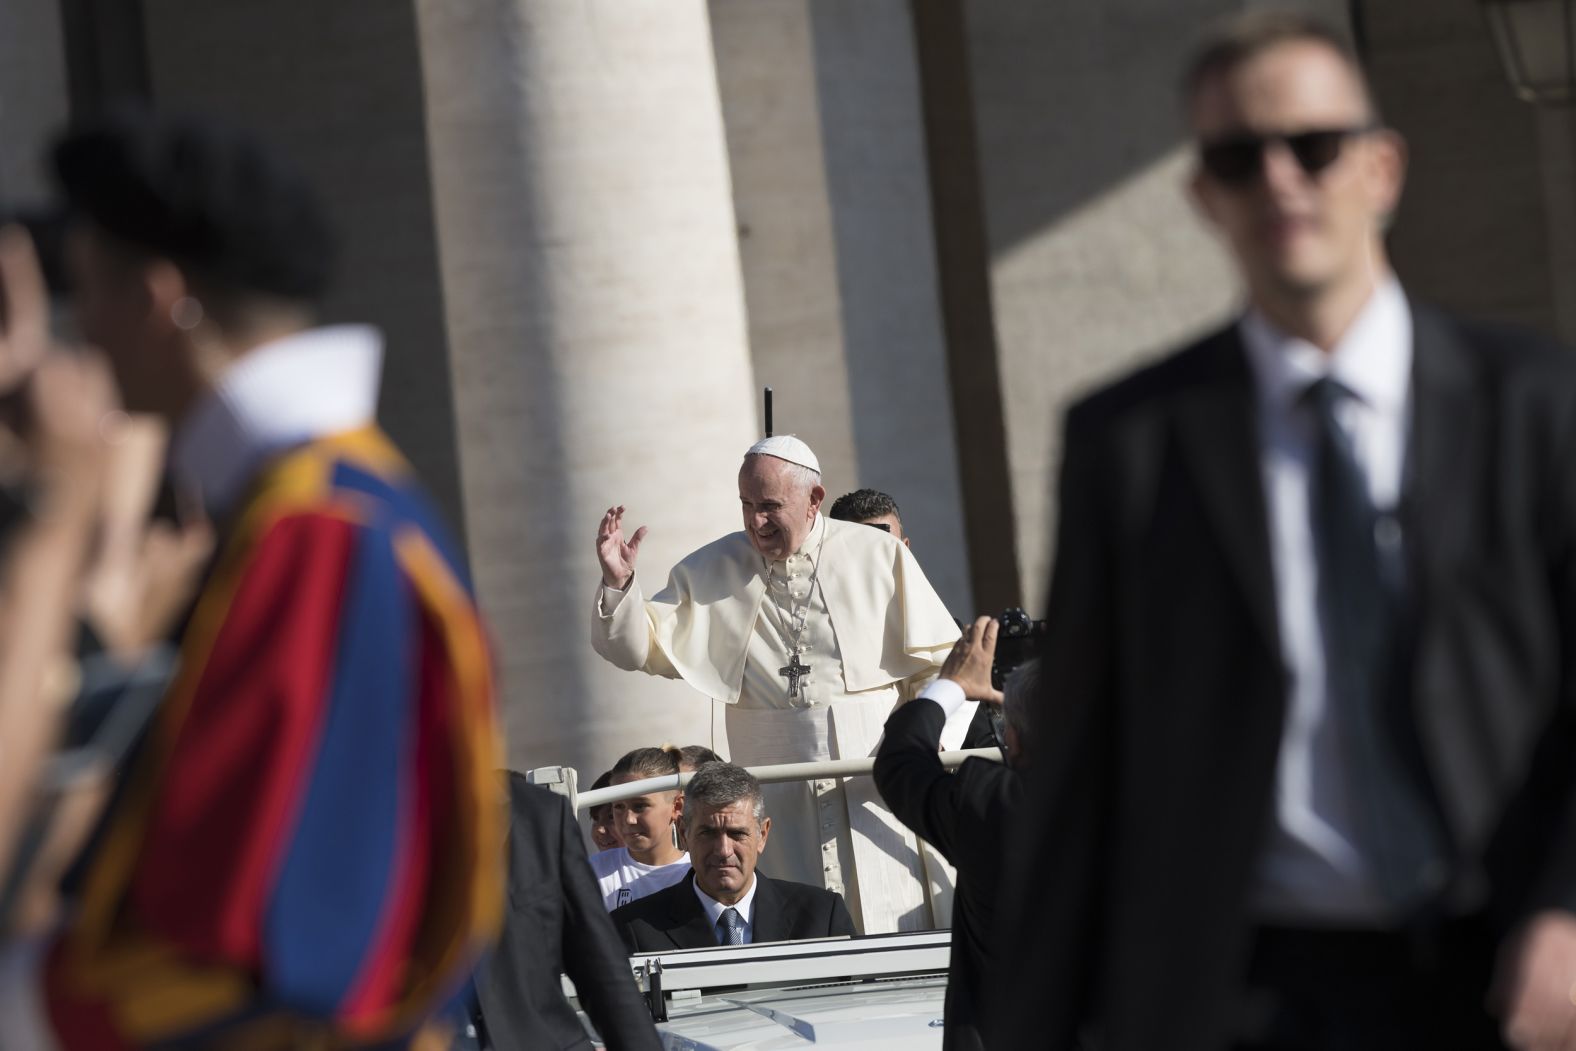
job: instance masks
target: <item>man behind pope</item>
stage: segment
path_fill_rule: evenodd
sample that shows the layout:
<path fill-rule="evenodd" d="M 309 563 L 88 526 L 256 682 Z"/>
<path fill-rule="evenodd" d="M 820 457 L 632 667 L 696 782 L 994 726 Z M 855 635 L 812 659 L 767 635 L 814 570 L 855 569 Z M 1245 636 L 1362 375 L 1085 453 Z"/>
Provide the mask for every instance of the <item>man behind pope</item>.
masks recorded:
<path fill-rule="evenodd" d="M 593 615 L 593 645 L 599 654 L 620 668 L 680 679 L 726 706 L 725 727 L 733 761 L 744 766 L 867 756 L 873 752 L 887 714 L 933 679 L 958 635 L 957 626 L 907 548 L 882 531 L 825 518 L 818 512 L 825 495 L 817 459 L 803 440 L 776 435 L 749 448 L 737 477 L 744 528 L 698 549 L 674 567 L 664 590 L 645 600 L 634 567 L 646 527 L 625 538 L 622 505 L 606 511 L 596 538 L 602 577 Z M 868 778 L 767 786 L 774 825 L 773 875 L 842 892 L 864 933 L 943 926 L 951 878 L 921 860 L 927 852 L 885 809 Z M 943 745 L 956 748 L 976 707 L 969 703 L 949 721 Z"/>

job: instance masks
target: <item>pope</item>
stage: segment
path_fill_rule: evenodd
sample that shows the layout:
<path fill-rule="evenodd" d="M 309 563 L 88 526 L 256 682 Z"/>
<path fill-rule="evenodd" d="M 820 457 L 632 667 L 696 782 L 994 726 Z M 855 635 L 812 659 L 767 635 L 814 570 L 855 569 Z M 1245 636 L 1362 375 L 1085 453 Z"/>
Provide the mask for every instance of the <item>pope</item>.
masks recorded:
<path fill-rule="evenodd" d="M 619 668 L 683 680 L 726 708 L 725 725 L 733 761 L 745 766 L 870 756 L 888 714 L 934 678 L 959 634 L 954 621 L 908 549 L 884 531 L 821 516 L 824 493 L 818 460 L 807 444 L 791 435 L 757 441 L 746 453 L 737 477 L 743 528 L 695 550 L 672 569 L 666 587 L 647 600 L 635 572 L 637 555 L 647 529 L 624 534 L 622 505 L 608 508 L 595 541 L 602 574 L 592 618 L 594 649 Z M 765 862 L 775 876 L 819 885 L 843 894 L 864 933 L 942 926 L 950 877 L 927 867 L 925 850 L 885 809 L 868 778 L 767 786 L 774 827 L 772 856 Z M 943 747 L 958 747 L 976 706 L 968 704 L 950 720 Z"/>

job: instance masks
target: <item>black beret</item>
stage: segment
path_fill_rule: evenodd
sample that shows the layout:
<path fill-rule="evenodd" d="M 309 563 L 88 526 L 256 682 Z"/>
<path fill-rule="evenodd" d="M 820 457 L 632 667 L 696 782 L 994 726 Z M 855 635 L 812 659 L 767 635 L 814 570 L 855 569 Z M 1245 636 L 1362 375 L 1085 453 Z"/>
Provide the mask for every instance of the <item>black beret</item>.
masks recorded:
<path fill-rule="evenodd" d="M 335 243 L 328 220 L 307 178 L 242 131 L 195 117 L 125 107 L 67 133 L 53 148 L 53 169 L 69 210 L 133 247 L 168 259 L 202 279 L 239 292 L 255 292 L 315 303 L 329 288 Z"/>

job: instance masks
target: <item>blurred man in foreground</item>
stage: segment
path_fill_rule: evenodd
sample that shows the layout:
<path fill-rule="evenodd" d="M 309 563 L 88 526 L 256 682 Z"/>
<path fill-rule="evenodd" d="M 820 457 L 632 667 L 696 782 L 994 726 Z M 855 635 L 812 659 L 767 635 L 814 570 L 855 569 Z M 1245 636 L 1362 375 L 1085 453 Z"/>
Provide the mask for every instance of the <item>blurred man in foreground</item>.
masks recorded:
<path fill-rule="evenodd" d="M 1576 623 L 1576 357 L 1541 338 L 1462 322 L 1410 300 L 1387 263 L 1383 232 L 1402 190 L 1405 146 L 1381 121 L 1354 53 L 1342 35 L 1303 15 L 1258 10 L 1209 39 L 1191 64 L 1183 98 L 1197 153 L 1193 197 L 1235 258 L 1247 289 L 1247 311 L 1232 325 L 1077 404 L 1068 412 L 1040 720 L 1048 729 L 1024 793 L 1025 837 L 997 930 L 1007 958 L 998 975 L 1001 1046 L 1073 1047 L 1081 1038 L 1110 1051 L 1249 1049 L 1562 1048 L 1576 1023 Z"/>
<path fill-rule="evenodd" d="M 121 1048 L 193 1040 L 206 1045 L 278 1048 L 411 1040 L 456 994 L 500 916 L 503 849 L 488 647 L 462 566 L 404 460 L 373 422 L 381 354 L 378 334 L 365 326 L 313 327 L 333 257 L 326 219 L 302 178 L 241 135 L 199 123 L 130 111 L 67 136 L 56 149 L 53 165 L 73 220 L 68 249 L 82 334 L 109 354 L 128 409 L 160 414 L 172 428 L 171 468 L 221 530 L 221 552 L 181 638 L 181 668 L 86 869 L 80 905 L 47 961 L 47 1006 L 55 1040 L 65 1048 Z"/>

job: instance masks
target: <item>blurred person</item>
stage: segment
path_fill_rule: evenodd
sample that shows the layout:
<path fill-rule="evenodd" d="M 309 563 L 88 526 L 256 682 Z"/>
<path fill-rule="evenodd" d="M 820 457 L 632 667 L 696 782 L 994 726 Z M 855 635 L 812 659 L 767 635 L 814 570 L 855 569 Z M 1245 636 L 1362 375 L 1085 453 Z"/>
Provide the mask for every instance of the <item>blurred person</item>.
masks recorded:
<path fill-rule="evenodd" d="M 898 708 L 888 719 L 873 773 L 877 787 L 896 815 L 957 868 L 943 1046 L 949 1049 L 977 1049 L 986 1046 L 980 1031 L 989 1023 L 983 1004 L 999 953 L 995 927 L 1002 872 L 1010 848 L 1019 840 L 1014 811 L 1021 794 L 1019 771 L 1032 744 L 1033 705 L 1038 695 L 1038 664 L 1032 660 L 1019 668 L 1006 683 L 1005 699 L 991 684 L 999 625 L 990 617 L 980 617 L 966 629 L 934 681 L 915 700 Z M 938 757 L 940 732 L 949 713 L 968 697 L 1004 706 L 1006 765 L 981 758 L 968 758 L 955 773 L 946 770 Z"/>
<path fill-rule="evenodd" d="M 829 514 L 832 519 L 863 524 L 886 531 L 907 547 L 911 547 L 910 540 L 904 535 L 898 506 L 894 498 L 883 492 L 868 488 L 863 488 L 840 496 L 832 503 Z"/>
<path fill-rule="evenodd" d="M 591 839 L 598 852 L 615 849 L 622 845 L 613 816 L 613 803 L 603 803 L 588 809 Z M 612 771 L 608 770 L 598 777 L 590 788 L 594 791 L 611 786 Z"/>
<path fill-rule="evenodd" d="M 16 843 L 33 810 L 40 775 L 64 722 L 65 709 L 80 680 L 72 657 L 76 604 L 101 509 L 104 472 L 110 454 L 107 425 L 118 405 L 108 367 L 97 356 L 62 351 L 50 337 L 48 299 L 39 262 L 26 231 L 9 225 L 0 229 L 0 390 L 8 402 L 10 425 L 0 428 L 0 656 L 0 856 L 0 880 L 12 871 Z"/>
<path fill-rule="evenodd" d="M 672 569 L 666 588 L 647 601 L 634 569 L 645 526 L 625 536 L 622 506 L 606 510 L 595 542 L 603 579 L 591 612 L 595 651 L 620 668 L 682 680 L 726 707 L 726 732 L 735 762 L 754 765 L 869 756 L 891 709 L 932 680 L 959 631 L 908 549 L 884 532 L 826 519 L 819 511 L 826 494 L 814 452 L 799 438 L 779 434 L 747 449 L 737 477 L 743 529 L 696 550 Z M 886 810 L 865 778 L 767 786 L 768 800 L 778 820 L 779 848 L 774 853 L 774 872 L 847 893 L 850 907 L 866 933 L 944 925 L 945 910 L 932 910 L 918 843 Z M 960 741 L 974 710 L 971 703 L 947 730 L 950 745 Z"/>
<path fill-rule="evenodd" d="M 134 1047 L 177 1042 L 273 1047 L 426 1039 L 426 1021 L 448 1005 L 500 919 L 503 857 L 490 655 L 463 565 L 404 460 L 373 422 L 382 347 L 376 331 L 362 326 L 316 327 L 317 307 L 328 286 L 333 247 L 325 215 L 302 177 L 242 134 L 192 120 L 126 109 L 68 134 L 54 150 L 54 171 L 72 218 L 67 244 L 79 331 L 108 354 L 128 411 L 156 413 L 172 429 L 170 464 L 178 487 L 198 494 L 222 546 L 181 638 L 180 669 L 83 873 L 81 899 L 47 959 L 44 996 L 54 1042 L 64 1048 Z"/>
<path fill-rule="evenodd" d="M 521 773 L 508 774 L 510 805 L 508 899 L 502 935 L 476 979 L 485 1046 L 501 1051 L 522 1051 L 545 1047 L 590 1050 L 593 1046 L 563 992 L 560 975 L 566 975 L 604 1047 L 617 1051 L 661 1048 L 648 1007 L 635 983 L 623 945 L 604 906 L 567 798 L 529 784 Z"/>
<path fill-rule="evenodd" d="M 88 643 L 123 661 L 133 660 L 168 637 L 192 602 L 214 551 L 214 532 L 198 501 L 184 501 L 173 509 L 177 518 L 155 514 L 168 446 L 167 432 L 162 420 L 152 415 L 118 416 L 105 480 L 101 521 L 83 587 L 82 620 Z"/>
<path fill-rule="evenodd" d="M 682 880 L 691 862 L 688 854 L 679 844 L 678 826 L 683 810 L 683 794 L 678 789 L 648 793 L 612 803 L 612 821 L 621 845 L 591 856 L 591 865 L 608 911 Z M 679 775 L 679 757 L 677 749 L 649 747 L 636 749 L 623 756 L 613 768 L 610 783 L 614 786 L 659 777 Z"/>
<path fill-rule="evenodd" d="M 1576 1024 L 1576 678 L 1576 356 L 1531 334 L 1464 322 L 1410 299 L 1387 263 L 1383 233 L 1400 197 L 1406 157 L 1401 137 L 1383 125 L 1356 57 L 1343 35 L 1302 14 L 1258 10 L 1228 24 L 1196 53 L 1184 85 L 1185 114 L 1198 152 L 1191 193 L 1234 257 L 1247 290 L 1247 311 L 1227 328 L 1079 402 L 1067 412 L 1040 722 L 1050 730 L 1037 742 L 997 935 L 1003 950 L 991 1033 L 1005 1046 L 1073 1047 L 1080 1039 L 1114 1051 L 1217 1049 L 1567 1048 Z"/>
<path fill-rule="evenodd" d="M 689 801 L 684 817 L 694 847 L 693 868 L 682 881 L 613 912 L 612 918 L 631 953 L 854 935 L 853 921 L 840 895 L 822 888 L 768 877 L 756 869 L 772 828 L 760 783 L 744 769 L 726 762 L 707 764 L 687 786 Z"/>

